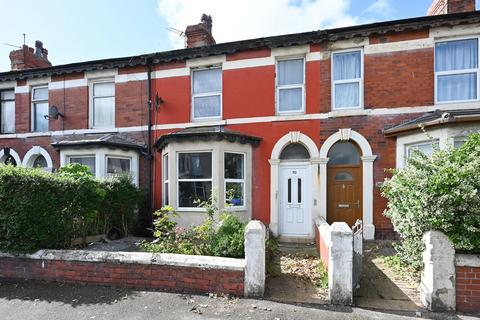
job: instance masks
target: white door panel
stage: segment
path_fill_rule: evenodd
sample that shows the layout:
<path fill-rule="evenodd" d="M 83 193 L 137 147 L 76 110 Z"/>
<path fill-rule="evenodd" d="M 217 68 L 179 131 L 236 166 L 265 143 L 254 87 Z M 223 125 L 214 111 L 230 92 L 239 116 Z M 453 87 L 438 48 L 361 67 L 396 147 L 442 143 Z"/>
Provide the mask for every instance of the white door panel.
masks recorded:
<path fill-rule="evenodd" d="M 295 166 L 284 165 L 280 167 L 279 184 L 280 226 L 280 232 L 282 235 L 299 236 L 305 236 L 311 234 L 311 212 L 312 190 L 311 181 L 309 175 L 310 170 L 309 165 Z"/>

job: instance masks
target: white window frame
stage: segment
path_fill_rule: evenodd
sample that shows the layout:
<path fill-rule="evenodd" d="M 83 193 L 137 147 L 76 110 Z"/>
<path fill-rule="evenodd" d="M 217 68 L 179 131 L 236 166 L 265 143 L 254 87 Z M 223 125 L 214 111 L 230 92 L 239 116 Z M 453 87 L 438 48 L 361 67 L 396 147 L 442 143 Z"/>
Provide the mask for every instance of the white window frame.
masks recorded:
<path fill-rule="evenodd" d="M 455 143 L 458 142 L 463 142 L 462 145 L 468 140 L 468 136 L 455 136 L 451 138 L 451 147 L 454 148 L 455 148 Z"/>
<path fill-rule="evenodd" d="M 364 109 L 364 53 L 363 48 L 349 48 L 351 49 L 340 50 L 336 50 L 332 52 L 331 57 L 331 84 L 332 82 L 331 91 L 331 104 L 332 104 L 331 108 L 333 111 L 337 111 L 357 109 Z M 348 52 L 360 52 L 361 62 L 360 78 L 355 78 L 343 80 L 334 80 L 334 54 L 350 53 Z M 359 83 L 359 105 L 357 106 L 337 108 L 335 104 L 335 84 L 348 84 L 350 83 Z"/>
<path fill-rule="evenodd" d="M 169 160 L 169 153 L 166 153 L 162 155 L 162 205 L 165 206 L 170 204 L 168 203 L 167 203 L 166 199 L 169 195 L 169 186 L 170 172 L 169 174 L 170 167 L 168 162 Z"/>
<path fill-rule="evenodd" d="M 276 115 L 304 114 L 306 109 L 306 59 L 305 55 L 297 55 L 295 56 L 291 56 L 277 57 L 275 63 L 275 97 Z M 279 72 L 278 67 L 278 62 L 283 61 L 293 60 L 297 60 L 302 58 L 303 62 L 303 80 L 302 84 L 282 85 L 278 85 L 278 76 Z M 302 105 L 300 110 L 280 111 L 280 97 L 279 93 L 281 89 L 295 89 L 300 87 L 302 90 L 302 102 L 301 100 Z"/>
<path fill-rule="evenodd" d="M 69 154 L 66 158 L 66 160 L 67 164 L 71 164 L 71 158 L 93 158 L 95 160 L 95 165 L 96 164 L 96 156 L 95 153 L 93 153 L 89 155 L 87 154 L 79 154 L 81 155 Z M 96 176 L 96 172 L 92 172 L 93 175 Z M 95 166 L 95 170 L 96 169 L 96 165 Z"/>
<path fill-rule="evenodd" d="M 115 174 L 109 174 L 108 171 L 108 161 L 110 158 L 115 159 L 120 159 L 129 160 L 129 170 L 128 174 L 131 175 L 132 175 L 132 157 L 118 155 L 112 154 L 106 154 L 105 157 L 105 170 L 104 174 L 106 178 L 116 176 Z"/>
<path fill-rule="evenodd" d="M 247 201 L 246 188 L 246 169 L 247 171 L 246 163 L 247 155 L 245 152 L 225 151 L 223 153 L 223 174 L 224 186 L 223 184 L 224 192 L 224 200 L 225 208 L 232 211 L 241 210 L 245 210 L 247 206 L 246 205 Z M 243 179 L 234 179 L 226 178 L 225 175 L 225 155 L 226 153 L 237 154 L 241 154 L 243 157 Z M 242 183 L 243 185 L 243 197 L 244 197 L 242 206 L 231 206 L 227 205 L 226 196 L 227 198 L 227 192 L 226 185 L 228 182 L 235 183 Z"/>
<path fill-rule="evenodd" d="M 480 37 L 476 36 L 466 36 L 464 37 L 459 37 L 444 39 L 440 39 L 435 41 L 434 50 L 434 97 L 435 104 L 446 104 L 468 102 L 480 101 L 480 50 Z M 477 39 L 477 69 L 452 70 L 448 71 L 436 71 L 436 51 L 437 43 L 447 42 L 461 40 L 468 40 L 472 39 Z M 460 100 L 438 101 L 438 89 L 437 85 L 439 76 L 468 74 L 469 73 L 477 73 L 477 97 L 474 99 Z"/>
<path fill-rule="evenodd" d="M 179 196 L 180 198 L 179 186 L 180 182 L 211 182 L 212 186 L 212 192 L 214 192 L 213 187 L 214 183 L 213 182 L 214 168 L 213 166 L 214 154 L 213 150 L 190 150 L 188 151 L 180 151 L 176 153 L 176 166 L 175 170 L 177 179 L 176 184 L 176 202 L 178 211 L 205 211 L 205 208 L 195 207 L 180 207 L 180 202 Z M 211 153 L 211 165 L 212 177 L 208 179 L 209 178 L 195 179 L 179 179 L 179 154 L 188 154 L 190 153 Z"/>
<path fill-rule="evenodd" d="M 409 154 L 410 150 L 414 148 L 414 147 L 428 145 L 432 145 L 432 151 L 436 151 L 435 150 L 433 146 L 436 143 L 438 148 L 440 143 L 439 139 L 433 139 L 433 141 L 431 140 L 426 140 L 418 141 L 411 143 L 405 145 L 405 154 L 404 152 L 405 163 L 405 165 L 410 157 Z"/>
<path fill-rule="evenodd" d="M 48 85 L 40 85 L 36 86 L 32 86 L 31 89 L 31 131 L 34 132 L 48 132 L 49 130 L 49 122 L 47 118 L 47 131 L 36 131 L 35 124 L 35 112 L 36 104 L 39 103 L 45 102 L 48 104 L 47 109 L 49 108 L 49 92 Z M 47 99 L 34 99 L 34 94 L 36 89 L 47 89 Z"/>
<path fill-rule="evenodd" d="M 10 88 L 12 89 L 0 89 L 0 134 L 11 134 L 16 132 L 16 128 L 15 127 L 16 123 L 15 115 L 16 111 L 15 98 L 15 93 L 14 88 Z M 13 132 L 5 132 L 1 131 L 1 124 L 2 126 L 1 119 L 2 107 L 1 105 L 5 102 L 11 102 L 13 101 L 14 103 L 14 115 L 13 124 L 14 128 Z M 3 92 L 7 92 L 9 91 L 13 92 L 14 98 L 12 99 L 6 99 L 2 100 L 1 97 L 1 93 Z"/>
<path fill-rule="evenodd" d="M 213 65 L 215 66 L 192 68 L 191 71 L 191 75 L 190 79 L 191 85 L 191 117 L 192 121 L 202 121 L 217 120 L 222 119 L 223 115 L 223 69 L 221 65 Z M 214 69 L 220 69 L 221 79 L 221 86 L 220 91 L 215 91 L 203 93 L 199 93 L 195 94 L 194 91 L 194 74 L 196 71 L 211 70 Z M 216 116 L 206 117 L 195 117 L 195 107 L 194 98 L 199 97 L 209 97 L 212 96 L 220 96 L 220 115 Z"/>
<path fill-rule="evenodd" d="M 100 129 L 115 128 L 116 108 L 116 87 L 115 78 L 103 78 L 99 79 L 89 80 L 89 128 L 96 129 Z M 109 97 L 114 97 L 114 107 L 113 105 L 114 111 L 113 122 L 111 126 L 102 127 L 98 127 L 94 126 L 94 102 L 95 98 L 106 98 Z M 113 96 L 104 96 L 94 97 L 94 85 L 100 83 L 112 83 L 114 87 L 114 92 Z"/>

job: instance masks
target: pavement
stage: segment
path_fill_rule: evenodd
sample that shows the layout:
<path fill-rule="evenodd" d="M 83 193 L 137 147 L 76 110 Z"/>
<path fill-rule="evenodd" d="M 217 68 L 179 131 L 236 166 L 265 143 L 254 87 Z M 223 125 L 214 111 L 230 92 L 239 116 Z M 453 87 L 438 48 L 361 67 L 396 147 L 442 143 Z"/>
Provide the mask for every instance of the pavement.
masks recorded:
<path fill-rule="evenodd" d="M 411 313 L 392 312 L 388 313 L 357 308 L 287 304 L 263 300 L 229 298 L 204 295 L 192 295 L 142 291 L 119 288 L 38 282 L 36 281 L 9 282 L 1 281 L 0 286 L 0 320 L 26 320 L 37 319 L 56 320 L 93 319 L 97 320 L 110 319 L 120 320 L 155 319 L 167 320 L 172 319 L 276 319 L 411 319 L 415 319 L 415 314 Z M 427 316 L 432 319 L 474 319 L 466 317 L 460 317 L 453 315 L 432 315 Z"/>

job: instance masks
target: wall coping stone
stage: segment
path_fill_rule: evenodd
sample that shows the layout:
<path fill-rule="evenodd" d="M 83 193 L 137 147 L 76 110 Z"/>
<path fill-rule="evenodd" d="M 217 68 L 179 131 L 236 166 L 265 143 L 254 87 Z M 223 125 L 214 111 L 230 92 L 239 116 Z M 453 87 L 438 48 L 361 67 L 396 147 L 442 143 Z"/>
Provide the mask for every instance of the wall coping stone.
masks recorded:
<path fill-rule="evenodd" d="M 21 254 L 17 255 L 0 252 L 0 258 L 18 258 L 38 260 L 58 260 L 84 262 L 107 263 L 157 265 L 198 268 L 205 269 L 218 269 L 234 271 L 244 271 L 245 267 L 245 260 L 241 259 L 220 257 L 158 253 L 136 252 L 116 252 L 100 251 L 78 250 L 40 250 L 32 254 Z"/>
<path fill-rule="evenodd" d="M 480 254 L 456 254 L 455 259 L 455 264 L 456 266 L 475 267 L 480 267 Z"/>

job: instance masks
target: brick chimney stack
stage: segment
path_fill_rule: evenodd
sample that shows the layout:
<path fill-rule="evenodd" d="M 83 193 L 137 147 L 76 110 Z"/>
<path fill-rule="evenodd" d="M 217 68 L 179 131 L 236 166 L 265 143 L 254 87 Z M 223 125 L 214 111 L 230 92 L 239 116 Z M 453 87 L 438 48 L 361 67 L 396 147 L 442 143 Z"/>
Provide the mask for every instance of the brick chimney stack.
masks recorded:
<path fill-rule="evenodd" d="M 203 14 L 201 18 L 201 23 L 194 25 L 190 25 L 186 27 L 185 33 L 187 40 L 187 48 L 192 48 L 197 47 L 214 45 L 216 43 L 212 35 L 212 19 L 210 15 Z"/>
<path fill-rule="evenodd" d="M 43 43 L 37 40 L 35 43 L 35 49 L 27 46 L 28 45 L 23 45 L 22 48 L 10 52 L 9 56 L 11 61 L 11 71 L 20 70 L 40 68 L 48 67 L 52 66 L 48 59 L 48 50 L 43 47 Z"/>
<path fill-rule="evenodd" d="M 476 11 L 476 5 L 475 0 L 433 0 L 427 12 L 427 16 L 438 15 L 456 13 Z"/>

